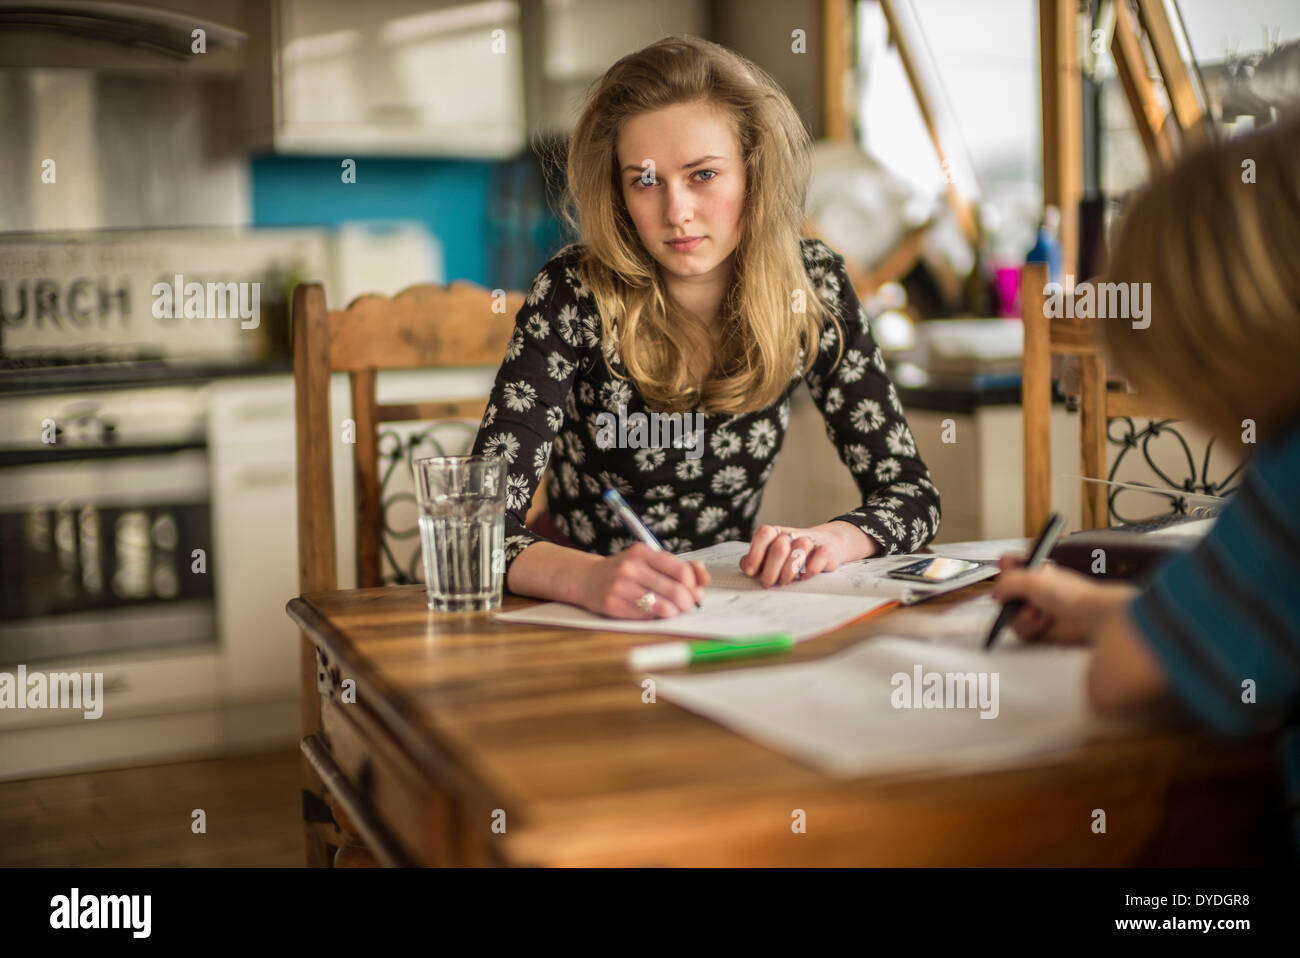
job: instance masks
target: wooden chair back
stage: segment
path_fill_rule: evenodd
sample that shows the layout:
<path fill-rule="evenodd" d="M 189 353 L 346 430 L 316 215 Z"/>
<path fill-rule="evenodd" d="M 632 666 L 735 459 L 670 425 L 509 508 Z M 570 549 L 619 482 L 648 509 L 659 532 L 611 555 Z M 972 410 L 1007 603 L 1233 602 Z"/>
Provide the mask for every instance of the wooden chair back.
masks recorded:
<path fill-rule="evenodd" d="M 488 398 L 389 404 L 377 403 L 376 382 L 379 371 L 430 368 L 496 366 L 501 362 L 525 293 L 495 293 L 471 283 L 458 282 L 445 286 L 426 284 L 410 287 L 392 298 L 372 294 L 361 296 L 344 309 L 327 310 L 321 285 L 304 283 L 296 289 L 293 305 L 294 365 L 295 371 L 300 588 L 302 592 L 337 589 L 332 463 L 332 449 L 341 436 L 341 422 L 333 421 L 329 407 L 331 373 L 346 372 L 349 380 L 355 441 L 353 446 L 356 493 L 357 587 L 381 586 L 381 514 L 378 429 L 388 422 L 480 421 Z M 545 507 L 544 484 L 539 485 L 528 515 L 534 519 Z"/>
<path fill-rule="evenodd" d="M 1024 440 L 1024 515 L 1026 536 L 1037 536 L 1051 511 L 1050 435 L 1052 398 L 1052 355 L 1076 356 L 1079 363 L 1080 456 L 1081 474 L 1086 478 L 1107 480 L 1107 423 L 1114 417 L 1162 419 L 1178 419 L 1176 412 L 1134 392 L 1108 392 L 1104 352 L 1093 320 L 1066 317 L 1078 311 L 1063 308 L 1061 317 L 1048 316 L 1048 272 L 1045 264 L 1025 264 L 1020 281 L 1024 338 L 1022 393 Z M 1085 530 L 1109 526 L 1108 488 L 1099 482 L 1081 483 L 1081 525 Z"/>

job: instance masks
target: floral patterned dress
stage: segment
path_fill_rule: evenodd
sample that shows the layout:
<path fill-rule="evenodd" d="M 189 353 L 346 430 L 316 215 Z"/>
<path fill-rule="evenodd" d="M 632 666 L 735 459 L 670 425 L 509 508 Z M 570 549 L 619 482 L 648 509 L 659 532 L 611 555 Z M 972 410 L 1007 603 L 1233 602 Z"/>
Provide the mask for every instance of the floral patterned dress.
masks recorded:
<path fill-rule="evenodd" d="M 753 536 L 756 512 L 788 426 L 792 394 L 801 380 L 796 371 L 782 397 L 766 409 L 744 414 L 685 415 L 671 442 L 634 449 L 609 440 L 611 418 L 650 412 L 633 382 L 613 376 L 602 359 L 601 329 L 593 296 L 579 274 L 580 246 L 566 246 L 540 270 L 520 311 L 473 447 L 473 453 L 501 456 L 508 464 L 505 554 L 506 569 L 525 548 L 545 538 L 523 525 L 535 488 L 545 474 L 549 511 L 558 530 L 583 549 L 604 555 L 615 554 L 635 541 L 600 497 L 607 485 L 618 489 L 673 554 Z M 882 554 L 917 551 L 936 535 L 940 518 L 940 498 L 918 453 L 897 394 L 845 270 L 843 258 L 820 241 L 804 239 L 800 247 L 814 292 L 837 311 L 849 341 L 836 365 L 838 331 L 827 318 L 815 363 L 803 379 L 825 420 L 827 434 L 858 485 L 863 500 L 852 510 L 826 517 L 852 523 L 880 544 Z M 611 365 L 622 372 L 615 334 L 603 347 Z"/>

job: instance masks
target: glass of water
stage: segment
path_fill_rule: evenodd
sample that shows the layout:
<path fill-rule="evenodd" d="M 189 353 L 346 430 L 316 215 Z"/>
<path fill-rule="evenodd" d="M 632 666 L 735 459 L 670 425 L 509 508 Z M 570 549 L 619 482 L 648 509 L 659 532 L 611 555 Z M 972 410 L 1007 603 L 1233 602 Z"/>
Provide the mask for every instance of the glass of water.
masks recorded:
<path fill-rule="evenodd" d="M 421 544 L 429 609 L 436 611 L 475 612 L 496 609 L 501 605 L 504 573 L 504 515 L 507 472 L 505 461 L 489 455 L 420 458 L 413 465 Z"/>

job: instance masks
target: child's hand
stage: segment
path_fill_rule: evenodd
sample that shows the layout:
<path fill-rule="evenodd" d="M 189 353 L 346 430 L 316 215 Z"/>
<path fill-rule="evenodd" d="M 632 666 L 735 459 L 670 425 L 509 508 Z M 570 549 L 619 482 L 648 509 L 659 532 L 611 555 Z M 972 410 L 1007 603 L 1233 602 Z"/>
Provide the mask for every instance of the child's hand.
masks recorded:
<path fill-rule="evenodd" d="M 1129 600 L 1137 591 L 1127 585 L 1097 583 L 1085 575 L 1049 563 L 1035 570 L 1025 570 L 1023 557 L 1008 553 L 999 560 L 1000 576 L 993 589 L 992 596 L 1001 603 L 1017 597 L 1027 602 L 1012 622 L 1014 630 L 1026 641 L 1044 641 L 1064 643 L 1089 643 L 1095 640 L 1100 622 L 1118 605 Z"/>

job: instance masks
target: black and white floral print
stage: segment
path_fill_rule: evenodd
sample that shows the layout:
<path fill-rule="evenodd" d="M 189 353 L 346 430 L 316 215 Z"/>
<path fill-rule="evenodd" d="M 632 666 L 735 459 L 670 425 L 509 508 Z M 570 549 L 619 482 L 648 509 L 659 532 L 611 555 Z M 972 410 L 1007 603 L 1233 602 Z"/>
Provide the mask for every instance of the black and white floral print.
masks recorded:
<path fill-rule="evenodd" d="M 566 246 L 539 271 L 520 311 L 472 450 L 507 461 L 506 567 L 541 536 L 523 526 L 538 481 L 546 480 L 549 509 L 559 530 L 587 550 L 608 556 L 635 542 L 599 497 L 607 485 L 622 491 L 670 551 L 679 552 L 752 536 L 763 490 L 782 445 L 789 420 L 791 397 L 800 380 L 795 374 L 783 396 L 767 409 L 745 414 L 708 414 L 699 435 L 693 433 L 647 448 L 602 447 L 601 413 L 651 413 L 633 383 L 610 375 L 601 353 L 620 368 L 616 336 L 602 345 L 594 299 L 579 273 L 580 246 Z M 836 310 L 845 333 L 844 356 L 835 364 L 840 335 L 828 319 L 813 366 L 803 379 L 823 417 L 827 433 L 862 494 L 862 502 L 850 511 L 827 517 L 852 523 L 878 542 L 885 554 L 919 550 L 938 532 L 940 499 L 917 450 L 897 395 L 839 255 L 817 240 L 802 240 L 801 249 L 816 295 Z M 682 417 L 688 430 L 696 423 L 693 415 Z"/>

